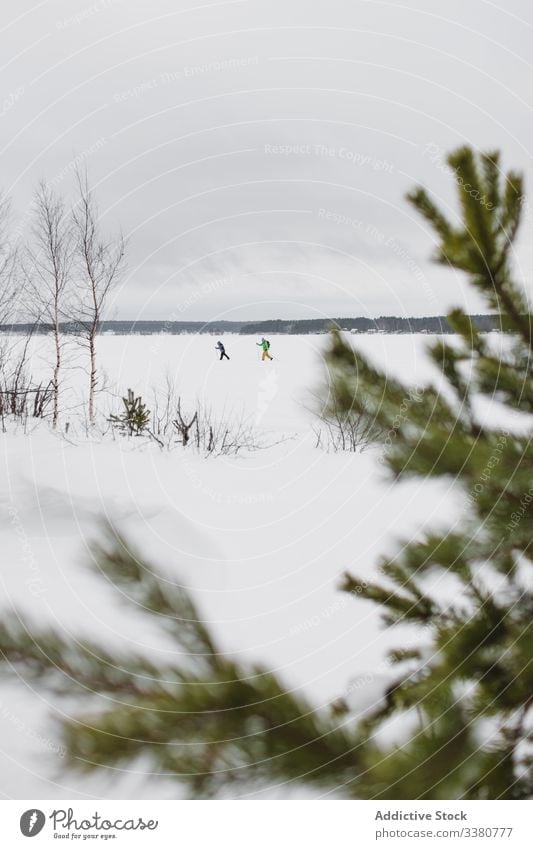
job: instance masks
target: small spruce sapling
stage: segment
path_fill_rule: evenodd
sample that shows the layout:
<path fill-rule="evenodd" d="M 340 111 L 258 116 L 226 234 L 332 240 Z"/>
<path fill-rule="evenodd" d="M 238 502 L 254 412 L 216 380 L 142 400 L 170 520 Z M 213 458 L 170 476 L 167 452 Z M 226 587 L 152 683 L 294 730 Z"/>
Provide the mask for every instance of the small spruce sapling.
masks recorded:
<path fill-rule="evenodd" d="M 124 434 L 130 436 L 137 436 L 141 435 L 147 430 L 150 417 L 150 412 L 146 407 L 142 400 L 142 396 L 135 396 L 133 389 L 127 389 L 127 395 L 122 398 L 124 409 L 121 415 L 111 415 L 108 420 Z"/>

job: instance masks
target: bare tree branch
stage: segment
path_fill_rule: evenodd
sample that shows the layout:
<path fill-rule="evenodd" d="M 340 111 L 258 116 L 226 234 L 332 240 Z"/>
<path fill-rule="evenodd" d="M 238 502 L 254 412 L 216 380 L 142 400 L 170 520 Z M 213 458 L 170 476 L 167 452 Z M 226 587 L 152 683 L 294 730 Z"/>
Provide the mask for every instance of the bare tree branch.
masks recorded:
<path fill-rule="evenodd" d="M 124 267 L 125 251 L 125 241 L 121 233 L 106 242 L 101 233 L 99 222 L 98 208 L 89 184 L 87 171 L 78 166 L 76 173 L 79 197 L 73 211 L 73 225 L 75 234 L 76 264 L 77 279 L 74 320 L 80 333 L 80 338 L 88 345 L 90 361 L 88 412 L 91 425 L 95 419 L 95 396 L 98 380 L 96 348 L 96 339 L 109 293 L 113 287 L 119 280 Z"/>
<path fill-rule="evenodd" d="M 30 312 L 37 321 L 45 319 L 52 326 L 55 356 L 52 382 L 53 394 L 53 426 L 57 428 L 59 413 L 60 378 L 63 355 L 64 338 L 61 328 L 61 322 L 69 316 L 70 287 L 74 255 L 74 245 L 72 224 L 63 199 L 54 192 L 43 180 L 38 188 L 35 200 L 35 214 L 33 228 L 33 244 L 26 250 L 23 263 L 23 272 L 26 284 L 27 304 Z"/>

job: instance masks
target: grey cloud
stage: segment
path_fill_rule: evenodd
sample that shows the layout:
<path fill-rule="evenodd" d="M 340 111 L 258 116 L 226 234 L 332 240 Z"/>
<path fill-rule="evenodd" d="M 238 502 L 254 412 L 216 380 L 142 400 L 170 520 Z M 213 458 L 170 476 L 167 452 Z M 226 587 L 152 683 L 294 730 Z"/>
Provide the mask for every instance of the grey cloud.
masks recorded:
<path fill-rule="evenodd" d="M 86 161 L 98 189 L 105 222 L 130 234 L 129 273 L 114 302 L 115 315 L 159 318 L 181 305 L 190 319 L 229 311 L 234 317 L 355 313 L 424 313 L 441 311 L 457 301 L 476 309 L 476 299 L 466 302 L 464 284 L 458 276 L 430 266 L 431 238 L 404 202 L 405 191 L 415 182 L 425 182 L 444 203 L 454 203 L 451 184 L 434 154 L 463 142 L 504 151 L 504 163 L 531 172 L 531 104 L 528 57 L 533 14 L 521 3 L 413 1 L 408 10 L 402 3 L 349 0 L 279 0 L 220 3 L 120 0 L 53 0 L 35 9 L 25 0 L 1 33 L 5 62 L 0 97 L 5 185 L 23 219 L 35 183 L 43 174 L 67 193 L 72 189 L 71 170 L 76 160 Z M 525 233 L 517 254 L 518 274 L 525 277 L 533 262 Z M 231 286 L 209 290 L 209 281 L 231 276 Z M 190 297 L 205 286 L 203 297 Z"/>

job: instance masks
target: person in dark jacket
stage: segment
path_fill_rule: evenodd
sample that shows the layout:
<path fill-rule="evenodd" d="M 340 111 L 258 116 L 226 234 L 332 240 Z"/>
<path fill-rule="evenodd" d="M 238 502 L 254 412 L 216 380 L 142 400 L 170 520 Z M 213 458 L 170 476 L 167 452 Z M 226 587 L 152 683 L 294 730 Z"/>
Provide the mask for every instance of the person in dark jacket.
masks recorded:
<path fill-rule="evenodd" d="M 219 340 L 216 345 L 216 349 L 220 351 L 220 361 L 222 361 L 224 357 L 225 358 L 229 360 L 230 359 L 225 350 L 223 343 Z"/>

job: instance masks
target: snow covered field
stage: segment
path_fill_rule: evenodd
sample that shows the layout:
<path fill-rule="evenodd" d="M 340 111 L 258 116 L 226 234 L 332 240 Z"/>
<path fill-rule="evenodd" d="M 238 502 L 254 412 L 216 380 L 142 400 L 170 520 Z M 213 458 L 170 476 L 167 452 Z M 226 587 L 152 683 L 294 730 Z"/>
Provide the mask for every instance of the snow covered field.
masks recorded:
<path fill-rule="evenodd" d="M 95 435 L 88 439 L 76 423 L 80 410 L 73 409 L 62 420 L 71 422 L 67 439 L 40 425 L 29 436 L 12 428 L 2 438 L 2 469 L 0 494 L 3 608 L 12 607 L 41 624 L 46 620 L 67 630 L 73 637 L 85 634 L 109 644 L 156 653 L 169 651 L 156 633 L 138 631 L 137 619 L 117 604 L 114 594 L 86 568 L 90 541 L 98 537 L 102 516 L 111 520 L 148 558 L 193 590 L 200 608 L 228 652 L 261 662 L 278 671 L 287 685 L 302 689 L 321 706 L 350 689 L 348 700 L 357 705 L 371 704 L 387 675 L 381 656 L 390 642 L 373 607 L 336 591 L 342 572 L 348 568 L 363 576 L 372 576 L 377 556 L 427 525 L 449 525 L 461 514 L 445 484 L 390 484 L 376 448 L 361 454 L 333 454 L 316 448 L 309 408 L 324 376 L 320 355 L 326 336 L 271 337 L 273 362 L 260 363 L 254 337 L 223 337 L 231 362 L 219 362 L 214 347 L 216 339 L 208 336 L 105 337 L 99 339 L 99 354 L 108 378 L 108 392 L 98 400 L 102 408 L 119 410 L 119 395 L 130 387 L 150 401 L 153 390 L 171 378 L 187 402 L 200 398 L 218 412 L 236 411 L 262 431 L 271 446 L 248 456 L 206 458 L 182 448 L 167 452 L 148 440 Z M 143 775 L 143 762 L 134 773 L 86 778 L 61 773 L 62 754 L 52 719 L 55 710 L 29 682 L 8 680 L 0 688 L 1 750 L 7 766 L 2 772 L 0 791 L 4 798 L 174 797 L 177 787 L 166 778 Z M 423 355 L 428 336 L 356 336 L 355 345 L 413 384 L 423 383 L 434 372 Z M 49 353 L 47 339 L 33 341 L 32 370 L 35 377 L 44 372 Z M 82 391 L 85 377 L 74 358 L 64 379 Z M 74 395 L 65 393 L 65 401 L 75 407 Z"/>

